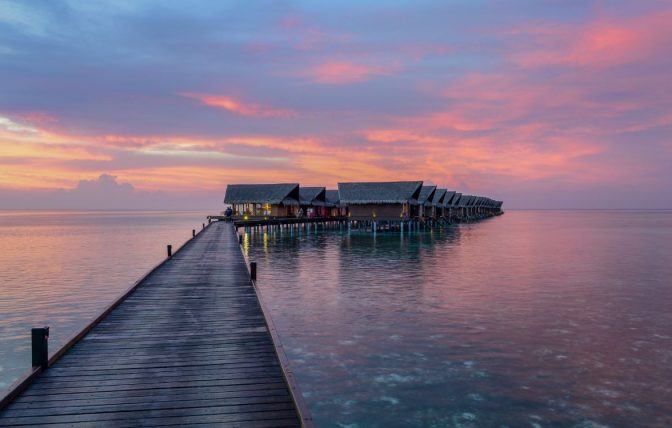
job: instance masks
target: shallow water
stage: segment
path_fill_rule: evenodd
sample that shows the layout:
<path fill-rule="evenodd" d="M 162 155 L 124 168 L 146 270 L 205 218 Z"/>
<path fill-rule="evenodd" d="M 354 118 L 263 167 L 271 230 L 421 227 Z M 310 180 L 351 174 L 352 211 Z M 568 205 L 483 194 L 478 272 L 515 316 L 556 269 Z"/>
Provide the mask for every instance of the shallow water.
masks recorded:
<path fill-rule="evenodd" d="M 207 213 L 193 212 L 92 212 L 0 211 L 0 393 L 30 367 L 30 328 L 50 325 L 50 350 L 56 350 L 73 334 L 82 328 L 145 273 L 166 256 L 166 244 L 172 243 L 174 249 L 190 238 L 192 229 L 200 227 Z"/>
<path fill-rule="evenodd" d="M 320 232 L 247 235 L 246 246 L 250 258 L 259 262 L 259 281 L 310 409 L 321 427 L 407 427 L 411 426 L 498 427 L 597 427 L 672 427 L 672 213 L 623 211 L 512 211 L 498 218 L 433 232 L 409 234 Z"/>
<path fill-rule="evenodd" d="M 672 426 L 672 248 L 672 212 L 564 211 L 535 212 L 511 211 L 501 217 L 433 232 L 407 234 L 323 232 L 247 235 L 246 247 L 250 257 L 259 263 L 259 282 L 314 418 L 324 427 L 519 427 Z M 25 371 L 30 361 L 29 329 L 46 324 L 52 327 L 50 346 L 54 349 L 165 256 L 165 244 L 181 245 L 208 213 L 112 212 L 0 212 L 0 389 Z"/>

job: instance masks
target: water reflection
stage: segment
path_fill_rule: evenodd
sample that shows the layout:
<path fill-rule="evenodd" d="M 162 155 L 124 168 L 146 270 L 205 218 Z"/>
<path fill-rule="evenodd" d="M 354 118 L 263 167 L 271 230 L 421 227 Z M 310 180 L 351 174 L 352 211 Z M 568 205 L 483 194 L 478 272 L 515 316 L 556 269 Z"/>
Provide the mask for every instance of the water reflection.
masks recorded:
<path fill-rule="evenodd" d="M 191 230 L 200 226 L 206 214 L 197 212 L 100 212 L 0 211 L 0 391 L 10 385 L 16 378 L 27 370 L 30 364 L 30 328 L 38 326 L 51 325 L 50 350 L 55 350 L 71 335 L 79 330 L 150 268 L 165 257 L 166 244 L 172 243 L 175 249 L 191 236 Z"/>
<path fill-rule="evenodd" d="M 672 318 L 667 307 L 672 297 L 668 279 L 672 271 L 672 219 L 669 213 L 597 212 L 512 212 L 500 218 L 429 233 L 398 234 L 330 232 L 249 234 L 249 256 L 259 262 L 259 279 L 314 415 L 323 426 L 600 426 L 670 426 L 672 336 L 668 333 Z"/>

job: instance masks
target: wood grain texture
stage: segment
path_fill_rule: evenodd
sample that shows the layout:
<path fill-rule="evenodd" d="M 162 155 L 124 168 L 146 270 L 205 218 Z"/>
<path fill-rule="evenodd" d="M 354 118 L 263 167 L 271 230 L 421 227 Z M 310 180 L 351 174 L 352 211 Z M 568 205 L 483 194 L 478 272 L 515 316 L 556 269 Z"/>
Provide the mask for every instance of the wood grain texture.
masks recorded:
<path fill-rule="evenodd" d="M 96 426 L 223 426 L 278 427 L 300 426 L 300 422 L 258 300 L 240 249 L 233 225 L 222 222 L 213 222 L 143 281 L 123 302 L 114 309 L 0 413 L 0 426 Z"/>

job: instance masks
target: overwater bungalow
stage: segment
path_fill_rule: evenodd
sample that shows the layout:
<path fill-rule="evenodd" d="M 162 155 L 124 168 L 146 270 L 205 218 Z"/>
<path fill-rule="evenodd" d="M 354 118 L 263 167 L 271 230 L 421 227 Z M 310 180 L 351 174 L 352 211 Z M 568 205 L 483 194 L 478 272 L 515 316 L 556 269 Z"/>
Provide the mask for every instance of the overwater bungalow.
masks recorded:
<path fill-rule="evenodd" d="M 340 203 L 339 190 L 325 190 L 325 198 L 327 210 L 327 215 L 330 217 L 347 216 L 348 211 L 347 207 Z"/>
<path fill-rule="evenodd" d="M 443 202 L 443 206 L 442 217 L 450 222 L 452 215 L 453 201 L 457 193 L 454 191 L 446 191 Z"/>
<path fill-rule="evenodd" d="M 472 196 L 469 202 L 468 209 L 469 207 L 469 215 L 470 217 L 474 217 L 476 213 L 476 208 L 478 200 L 479 197 L 474 195 L 475 196 Z"/>
<path fill-rule="evenodd" d="M 468 207 L 472 197 L 471 195 L 467 195 L 463 194 L 460 199 L 458 203 L 459 212 L 459 216 L 461 220 L 466 219 L 468 216 Z"/>
<path fill-rule="evenodd" d="M 287 217 L 296 216 L 299 208 L 300 194 L 298 183 L 279 183 L 275 184 L 232 184 L 228 185 L 225 194 L 224 203 L 231 205 L 234 217 L 258 218 L 277 217 Z"/>
<path fill-rule="evenodd" d="M 437 186 L 429 185 L 427 186 L 423 185 L 418 196 L 417 201 L 417 206 L 419 207 L 417 217 L 423 219 L 433 217 L 432 212 L 432 203 L 431 201 L 436 191 Z"/>
<path fill-rule="evenodd" d="M 443 209 L 445 197 L 447 189 L 441 188 L 437 188 L 433 196 L 431 201 L 432 205 L 432 212 L 431 216 L 436 219 L 442 218 L 443 214 Z"/>
<path fill-rule="evenodd" d="M 477 199 L 477 197 L 473 195 L 470 195 L 466 205 L 467 207 L 467 217 L 469 218 L 473 217 L 475 211 L 474 206 Z"/>
<path fill-rule="evenodd" d="M 452 199 L 451 198 L 450 204 L 451 204 L 449 213 L 450 217 L 449 220 L 452 221 L 461 219 L 462 214 L 461 205 L 460 207 L 462 197 L 462 193 L 456 192 Z"/>
<path fill-rule="evenodd" d="M 326 191 L 325 187 L 299 187 L 300 202 L 299 202 L 304 215 L 310 218 L 315 217 L 323 217 L 327 216 Z"/>
<path fill-rule="evenodd" d="M 417 202 L 422 186 L 422 181 L 402 181 L 398 182 L 351 182 L 338 184 L 340 203 L 348 206 L 349 216 L 352 220 L 373 221 L 397 221 L 410 218 L 413 214 L 412 207 L 417 207 Z"/>

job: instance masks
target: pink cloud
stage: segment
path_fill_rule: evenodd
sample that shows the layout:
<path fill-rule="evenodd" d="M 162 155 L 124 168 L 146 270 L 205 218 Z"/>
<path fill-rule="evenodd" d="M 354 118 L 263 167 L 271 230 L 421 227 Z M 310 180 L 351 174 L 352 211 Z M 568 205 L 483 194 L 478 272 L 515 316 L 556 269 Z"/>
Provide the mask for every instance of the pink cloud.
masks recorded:
<path fill-rule="evenodd" d="M 391 74 L 394 70 L 389 67 L 367 65 L 359 64 L 347 61 L 328 61 L 313 67 L 299 74 L 310 77 L 314 81 L 318 83 L 332 85 L 342 85 L 360 82 L 367 80 L 374 76 Z"/>
<path fill-rule="evenodd" d="M 257 104 L 249 103 L 228 96 L 224 96 L 195 93 L 182 93 L 181 95 L 185 97 L 195 99 L 204 105 L 216 108 L 220 108 L 239 115 L 255 117 L 268 117 L 285 118 L 294 117 L 297 115 L 295 111 L 288 109 L 279 109 Z"/>
<path fill-rule="evenodd" d="M 669 41 L 672 37 L 672 10 L 625 19 L 615 19 L 601 18 L 585 24 L 558 25 L 543 27 L 536 25 L 516 29 L 509 34 L 524 36 L 526 41 L 512 52 L 511 58 L 516 64 L 526 67 L 563 65 L 587 67 L 607 67 L 628 64 L 635 64 L 645 59 L 649 62 L 656 61 L 656 54 L 663 60 L 669 55 Z M 529 45 L 528 39 L 536 40 L 535 44 Z"/>

